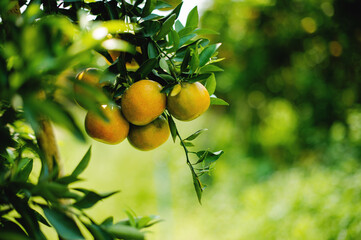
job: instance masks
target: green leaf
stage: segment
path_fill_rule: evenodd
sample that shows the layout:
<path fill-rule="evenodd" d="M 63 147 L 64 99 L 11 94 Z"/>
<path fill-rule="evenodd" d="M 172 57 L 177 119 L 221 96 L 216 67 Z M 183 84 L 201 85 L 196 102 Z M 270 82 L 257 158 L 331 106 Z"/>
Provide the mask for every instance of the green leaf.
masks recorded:
<path fill-rule="evenodd" d="M 205 79 L 207 79 L 213 74 L 209 73 L 205 73 L 207 74 L 201 74 L 197 76 L 190 78 L 186 79 L 187 82 L 192 83 L 199 81 L 201 81 Z"/>
<path fill-rule="evenodd" d="M 46 208 L 48 207 L 43 207 L 43 210 L 46 217 L 51 224 L 62 238 L 69 240 L 74 240 L 85 239 L 81 233 L 78 227 L 72 218 L 69 217 L 64 213 L 54 209 Z"/>
<path fill-rule="evenodd" d="M 170 73 L 170 70 L 167 62 L 164 58 L 160 58 L 159 65 L 165 72 Z"/>
<path fill-rule="evenodd" d="M 163 23 L 159 32 L 153 39 L 157 41 L 165 37 L 171 30 L 174 23 L 176 19 L 176 14 L 173 14 Z"/>
<path fill-rule="evenodd" d="M 174 143 L 177 137 L 177 128 L 175 123 L 173 119 L 169 114 L 168 116 L 168 120 L 171 133 L 173 141 Z"/>
<path fill-rule="evenodd" d="M 146 0 L 145 6 L 144 6 L 141 17 L 145 17 L 149 15 L 155 8 L 157 3 L 157 0 Z"/>
<path fill-rule="evenodd" d="M 191 58 L 191 52 L 190 48 L 187 48 L 186 52 L 181 65 L 181 72 L 185 72 L 189 64 L 189 62 Z"/>
<path fill-rule="evenodd" d="M 82 179 L 80 179 L 76 176 L 68 175 L 70 176 L 66 176 L 56 179 L 56 181 L 57 183 L 65 185 L 69 185 L 70 184 L 78 181 L 80 180 Z"/>
<path fill-rule="evenodd" d="M 121 224 L 113 224 L 115 225 L 107 226 L 101 226 L 104 230 L 117 238 L 123 239 L 126 240 L 143 240 L 146 238 L 145 237 L 144 233 L 133 227 Z"/>
<path fill-rule="evenodd" d="M 190 35 L 186 35 L 180 38 L 179 45 L 180 46 L 182 46 L 187 43 L 187 42 L 197 36 L 195 35 L 197 34 L 188 34 Z"/>
<path fill-rule="evenodd" d="M 208 77 L 205 83 L 205 86 L 210 96 L 215 92 L 216 88 L 216 83 L 215 74 L 214 76 L 213 72 L 209 78 Z"/>
<path fill-rule="evenodd" d="M 183 24 L 178 20 L 175 22 L 175 30 L 178 32 L 184 28 Z"/>
<path fill-rule="evenodd" d="M 135 76 L 137 76 L 137 80 L 143 79 L 155 68 L 158 63 L 158 59 L 156 58 L 153 58 L 146 60 L 139 68 L 135 73 Z"/>
<path fill-rule="evenodd" d="M 174 51 L 178 49 L 180 43 L 180 39 L 177 32 L 175 30 L 171 30 L 170 34 L 171 34 L 173 41 L 173 46 L 170 50 L 170 51 Z"/>
<path fill-rule="evenodd" d="M 181 143 L 180 144 L 182 147 L 184 143 L 184 145 L 187 147 L 192 147 L 196 146 L 192 143 L 193 142 L 183 141 L 183 144 Z"/>
<path fill-rule="evenodd" d="M 216 98 L 218 97 L 213 97 L 211 96 L 210 100 L 211 100 L 210 104 L 213 105 L 220 105 L 229 106 L 229 104 L 225 101 L 222 99 Z"/>
<path fill-rule="evenodd" d="M 208 130 L 209 129 L 202 129 L 197 131 L 183 140 L 187 141 L 191 141 L 195 139 L 202 133 Z"/>
<path fill-rule="evenodd" d="M 161 24 L 157 21 L 146 21 L 142 23 L 139 25 L 143 28 L 141 30 L 144 36 L 145 37 L 149 37 L 153 36 L 160 30 L 161 26 Z"/>
<path fill-rule="evenodd" d="M 196 28 L 197 27 L 185 27 L 181 29 L 178 33 L 179 37 L 181 38 L 193 32 Z"/>
<path fill-rule="evenodd" d="M 153 42 L 150 42 L 149 41 L 147 50 L 148 54 L 148 58 L 156 58 L 160 55 L 159 54 L 158 50 Z"/>
<path fill-rule="evenodd" d="M 203 66 L 210 61 L 210 59 L 212 56 L 216 51 L 219 46 L 218 44 L 214 44 L 205 48 L 200 55 L 200 61 L 199 63 L 201 68 Z"/>
<path fill-rule="evenodd" d="M 83 209 L 90 208 L 94 205 L 99 201 L 108 197 L 118 192 L 113 192 L 105 194 L 99 194 L 92 191 L 88 191 L 84 196 L 83 198 L 73 204 L 73 206 L 79 209 Z"/>
<path fill-rule="evenodd" d="M 186 23 L 186 26 L 184 27 L 197 27 L 198 25 L 199 18 L 198 11 L 198 10 L 197 6 L 193 8 L 188 15 Z"/>
<path fill-rule="evenodd" d="M 193 182 L 197 196 L 199 203 L 201 204 L 202 193 L 204 189 L 201 182 L 198 177 L 195 171 L 194 170 L 193 166 L 192 166 L 189 162 L 188 165 L 190 168 L 192 175 Z"/>
<path fill-rule="evenodd" d="M 196 163 L 202 162 L 204 161 L 207 166 L 213 163 L 219 159 L 224 152 L 222 151 L 224 150 L 221 150 L 216 152 L 204 151 L 200 151 L 196 153 L 199 158 L 198 162 Z"/>
<path fill-rule="evenodd" d="M 82 159 L 72 173 L 71 176 L 76 177 L 78 176 L 85 170 L 89 163 L 91 156 L 91 147 L 89 147 L 88 151 L 86 153 L 83 157 Z"/>
<path fill-rule="evenodd" d="M 115 238 L 112 238 L 110 234 L 106 233 L 101 227 L 93 223 L 91 225 L 87 224 L 85 224 L 85 225 L 92 235 L 93 235 L 94 239 L 95 240 L 112 240 Z"/>
<path fill-rule="evenodd" d="M 208 65 L 203 66 L 200 70 L 201 75 L 202 73 L 215 72 L 220 72 L 224 71 L 223 69 L 217 66 L 210 64 L 206 64 Z"/>
<path fill-rule="evenodd" d="M 173 89 L 174 84 L 176 81 L 174 77 L 169 74 L 159 74 L 158 76 L 164 80 L 168 83 L 171 83 Z M 163 93 L 165 91 L 163 90 L 167 87 L 165 86 L 162 90 Z M 168 93 L 167 91 L 166 93 Z"/>
<path fill-rule="evenodd" d="M 161 1 L 157 1 L 157 3 L 155 9 L 160 9 L 172 7 L 171 5 L 165 2 Z"/>
<path fill-rule="evenodd" d="M 200 62 L 200 58 L 198 57 L 200 57 L 198 53 L 197 46 L 196 49 L 191 49 L 191 59 L 189 63 L 190 67 L 190 72 L 193 73 L 196 71 L 199 66 Z"/>
<path fill-rule="evenodd" d="M 27 181 L 30 174 L 33 168 L 33 159 L 28 158 L 24 158 L 20 160 L 18 165 L 17 168 L 16 173 L 14 177 L 17 180 L 15 181 L 19 181 L 26 182 Z"/>

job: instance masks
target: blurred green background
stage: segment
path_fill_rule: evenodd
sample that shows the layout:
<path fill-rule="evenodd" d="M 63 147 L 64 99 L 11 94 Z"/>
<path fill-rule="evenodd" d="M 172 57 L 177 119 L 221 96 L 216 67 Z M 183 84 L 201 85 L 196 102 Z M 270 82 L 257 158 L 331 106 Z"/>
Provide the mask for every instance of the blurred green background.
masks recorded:
<path fill-rule="evenodd" d="M 151 228 L 148 238 L 152 240 L 217 239 L 361 239 L 361 172 L 360 163 L 361 123 L 360 87 L 361 67 L 361 1 L 343 0 L 247 0 L 240 1 L 216 0 L 209 2 L 202 15 L 202 26 L 219 31 L 219 35 L 210 36 L 213 42 L 223 42 L 219 56 L 226 59 L 219 65 L 226 70 L 217 75 L 217 95 L 230 103 L 229 107 L 214 106 L 203 116 L 193 122 L 185 123 L 177 122 L 184 137 L 202 128 L 210 129 L 196 141 L 199 148 L 222 149 L 226 152 L 217 163 L 214 172 L 205 179 L 208 186 L 204 194 L 202 206 L 198 204 L 191 178 L 181 147 L 169 140 L 165 145 L 151 152 L 141 152 L 131 147 L 126 141 L 116 146 L 109 146 L 89 140 L 93 147 L 91 164 L 83 176 L 86 181 L 79 183 L 103 192 L 117 190 L 121 192 L 97 205 L 89 214 L 100 219 L 113 215 L 125 218 L 124 209 L 133 209 L 138 215 L 159 214 L 164 221 Z M 68 171 L 74 168 L 89 146 L 78 142 L 60 129 L 57 133 L 62 155 Z M 85 112 L 79 112 L 79 122 L 83 121 Z"/>

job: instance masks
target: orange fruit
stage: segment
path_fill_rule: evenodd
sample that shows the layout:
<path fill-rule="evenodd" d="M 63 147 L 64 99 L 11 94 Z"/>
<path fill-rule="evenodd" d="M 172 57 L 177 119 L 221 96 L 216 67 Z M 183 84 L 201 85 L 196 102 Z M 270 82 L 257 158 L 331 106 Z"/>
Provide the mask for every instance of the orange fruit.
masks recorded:
<path fill-rule="evenodd" d="M 102 105 L 101 109 L 106 117 L 107 117 L 108 121 L 104 119 L 96 114 L 91 112 L 88 112 L 85 119 L 85 129 L 88 135 L 98 141 L 109 144 L 115 144 L 119 143 L 124 140 L 127 136 L 129 131 L 129 124 L 124 117 L 123 117 L 119 106 L 106 105 Z"/>
<path fill-rule="evenodd" d="M 171 4 L 171 7 L 159 9 L 159 10 L 164 11 L 172 10 L 173 9 L 177 6 L 183 1 L 181 0 L 161 0 L 161 1 L 169 4 L 170 6 Z"/>
<path fill-rule="evenodd" d="M 121 104 L 123 114 L 126 119 L 132 124 L 140 126 L 148 124 L 154 120 L 164 112 L 166 105 L 166 95 L 163 93 L 161 93 L 162 85 L 152 80 L 141 80 L 131 85 L 124 93 L 122 97 Z"/>
<path fill-rule="evenodd" d="M 210 102 L 210 97 L 208 91 L 200 82 L 190 83 L 185 82 L 180 84 L 180 88 L 177 84 L 167 98 L 167 108 L 170 114 L 179 120 L 185 121 L 189 121 L 194 119 L 198 117 L 202 114 L 209 108 Z"/>
<path fill-rule="evenodd" d="M 169 137 L 170 133 L 168 122 L 162 115 L 150 123 L 144 126 L 139 126 L 131 125 L 129 131 L 128 140 L 132 146 L 140 150 L 146 151 L 154 149 L 166 142 Z"/>

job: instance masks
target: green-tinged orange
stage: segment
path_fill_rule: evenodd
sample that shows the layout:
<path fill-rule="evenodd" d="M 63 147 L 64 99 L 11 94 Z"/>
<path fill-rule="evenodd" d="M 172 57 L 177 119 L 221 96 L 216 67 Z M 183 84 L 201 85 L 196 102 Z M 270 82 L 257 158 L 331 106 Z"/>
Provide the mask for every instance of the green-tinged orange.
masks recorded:
<path fill-rule="evenodd" d="M 122 97 L 121 104 L 123 114 L 126 119 L 131 123 L 135 125 L 142 126 L 148 124 L 154 120 L 163 113 L 166 107 L 166 95 L 163 93 L 161 93 L 162 85 L 157 82 L 150 80 L 141 80 L 131 85 L 124 93 Z"/>
<path fill-rule="evenodd" d="M 166 142 L 170 135 L 170 131 L 167 119 L 163 116 L 159 116 L 159 117 L 150 123 L 144 126 L 139 126 L 131 125 L 129 131 L 128 140 L 132 146 L 140 150 L 146 151 L 154 149 Z"/>
<path fill-rule="evenodd" d="M 88 112 L 85 119 L 85 128 L 88 135 L 98 141 L 109 144 L 116 144 L 121 142 L 128 136 L 129 128 L 129 124 L 123 116 L 119 106 L 102 105 L 101 109 L 105 116 L 106 116 L 107 120 L 104 119 L 100 116 L 92 112 Z"/>
<path fill-rule="evenodd" d="M 172 92 L 168 95 L 167 100 L 167 108 L 170 114 L 179 120 L 185 121 L 189 121 L 194 119 L 198 117 L 202 114 L 209 108 L 210 102 L 210 97 L 208 92 L 206 88 L 202 84 L 198 82 L 192 83 L 187 83 L 185 82 L 180 85 L 176 85 Z"/>

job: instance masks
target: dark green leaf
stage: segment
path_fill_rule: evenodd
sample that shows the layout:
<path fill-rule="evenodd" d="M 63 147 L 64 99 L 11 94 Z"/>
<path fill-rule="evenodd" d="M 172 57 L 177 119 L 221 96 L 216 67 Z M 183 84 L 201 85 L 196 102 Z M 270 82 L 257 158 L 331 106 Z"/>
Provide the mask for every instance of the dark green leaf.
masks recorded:
<path fill-rule="evenodd" d="M 112 240 L 114 239 L 111 235 L 107 233 L 99 226 L 93 223 L 91 225 L 85 224 L 85 225 L 92 235 L 93 235 L 94 239 L 95 240 Z"/>
<path fill-rule="evenodd" d="M 168 116 L 168 120 L 171 133 L 173 141 L 174 143 L 177 137 L 177 128 L 175 123 L 173 119 L 169 114 Z"/>
<path fill-rule="evenodd" d="M 188 165 L 190 168 L 192 175 L 193 182 L 197 196 L 199 203 L 201 204 L 202 193 L 203 191 L 203 187 L 197 175 L 194 170 L 193 166 L 189 163 L 188 164 Z"/>
<path fill-rule="evenodd" d="M 218 47 L 218 45 L 216 44 L 212 44 L 214 45 L 211 45 L 205 48 L 200 55 L 199 60 L 200 58 L 200 63 L 199 61 L 200 67 L 201 67 L 205 65 L 206 63 L 210 61 L 210 59 L 212 56 L 216 51 Z"/>
<path fill-rule="evenodd" d="M 206 73 L 208 74 L 201 74 L 195 77 L 194 77 L 187 79 L 186 80 L 186 81 L 191 83 L 199 81 L 206 79 L 207 79 L 213 74 L 209 73 Z"/>
<path fill-rule="evenodd" d="M 174 84 L 176 81 L 174 77 L 168 74 L 159 74 L 158 76 L 160 77 L 168 83 L 173 83 L 171 84 L 173 88 Z M 162 92 L 164 92 L 165 86 L 162 90 Z M 166 93 L 168 93 L 167 91 Z"/>
<path fill-rule="evenodd" d="M 80 179 L 76 176 L 68 175 L 70 176 L 66 176 L 56 179 L 56 182 L 64 185 L 68 185 L 74 182 L 76 182 L 80 180 L 82 179 Z"/>
<path fill-rule="evenodd" d="M 146 2 L 142 12 L 142 17 L 146 17 L 147 16 L 155 9 L 157 2 L 157 0 L 146 0 Z"/>
<path fill-rule="evenodd" d="M 210 164 L 211 164 L 218 160 L 220 157 L 224 152 L 221 150 L 216 152 L 204 151 L 200 151 L 196 153 L 199 158 L 198 162 L 197 163 L 204 161 L 207 166 Z"/>
<path fill-rule="evenodd" d="M 188 15 L 186 23 L 186 25 L 184 26 L 189 27 L 197 27 L 198 25 L 199 17 L 198 13 L 198 9 L 197 7 L 198 6 L 194 7 Z"/>
<path fill-rule="evenodd" d="M 28 178 L 32 170 L 33 166 L 33 159 L 28 158 L 24 158 L 20 160 L 16 171 L 15 177 L 16 181 L 23 181 L 23 182 L 27 181 Z"/>
<path fill-rule="evenodd" d="M 51 227 L 47 220 L 39 213 L 38 212 L 34 210 L 34 212 L 36 216 L 36 217 L 38 220 L 40 222 L 45 225 L 49 227 Z"/>
<path fill-rule="evenodd" d="M 105 194 L 100 194 L 90 191 L 88 191 L 84 196 L 83 198 L 73 204 L 73 206 L 79 209 L 84 209 L 89 208 L 96 204 L 99 201 L 108 197 L 118 192 L 113 192 Z"/>
<path fill-rule="evenodd" d="M 155 68 L 158 63 L 158 59 L 156 58 L 153 58 L 146 60 L 139 68 L 135 73 L 136 77 L 137 75 L 137 80 L 143 79 Z"/>
<path fill-rule="evenodd" d="M 165 37 L 171 30 L 174 23 L 176 19 L 176 14 L 173 14 L 163 23 L 159 32 L 153 39 L 157 41 Z"/>
<path fill-rule="evenodd" d="M 78 227 L 72 218 L 69 217 L 64 213 L 54 209 L 46 208 L 48 207 L 43 207 L 43 210 L 46 217 L 51 224 L 62 238 L 69 240 L 74 240 L 85 239 L 82 235 Z"/>
<path fill-rule="evenodd" d="M 142 28 L 143 35 L 146 37 L 150 37 L 155 35 L 160 29 L 161 28 L 161 24 L 157 21 L 146 21 L 140 24 L 140 25 Z"/>
<path fill-rule="evenodd" d="M 189 62 L 191 58 L 191 52 L 190 48 L 187 48 L 186 52 L 181 65 L 181 72 L 185 72 L 189 64 Z"/>
<path fill-rule="evenodd" d="M 148 15 L 149 16 L 143 18 L 144 21 L 153 20 L 159 19 L 163 17 L 164 16 L 162 16 L 155 14 L 152 14 Z"/>
<path fill-rule="evenodd" d="M 71 175 L 71 176 L 76 177 L 78 176 L 85 170 L 89 163 L 91 156 L 91 148 L 90 146 L 88 150 L 80 162 L 74 170 Z"/>
<path fill-rule="evenodd" d="M 158 50 L 153 42 L 149 42 L 148 45 L 148 58 L 156 58 L 160 55 L 159 54 Z"/>
<path fill-rule="evenodd" d="M 187 141 L 191 141 L 195 139 L 202 133 L 208 130 L 209 129 L 202 129 L 200 130 L 199 130 L 194 133 L 188 137 L 183 140 Z"/>

